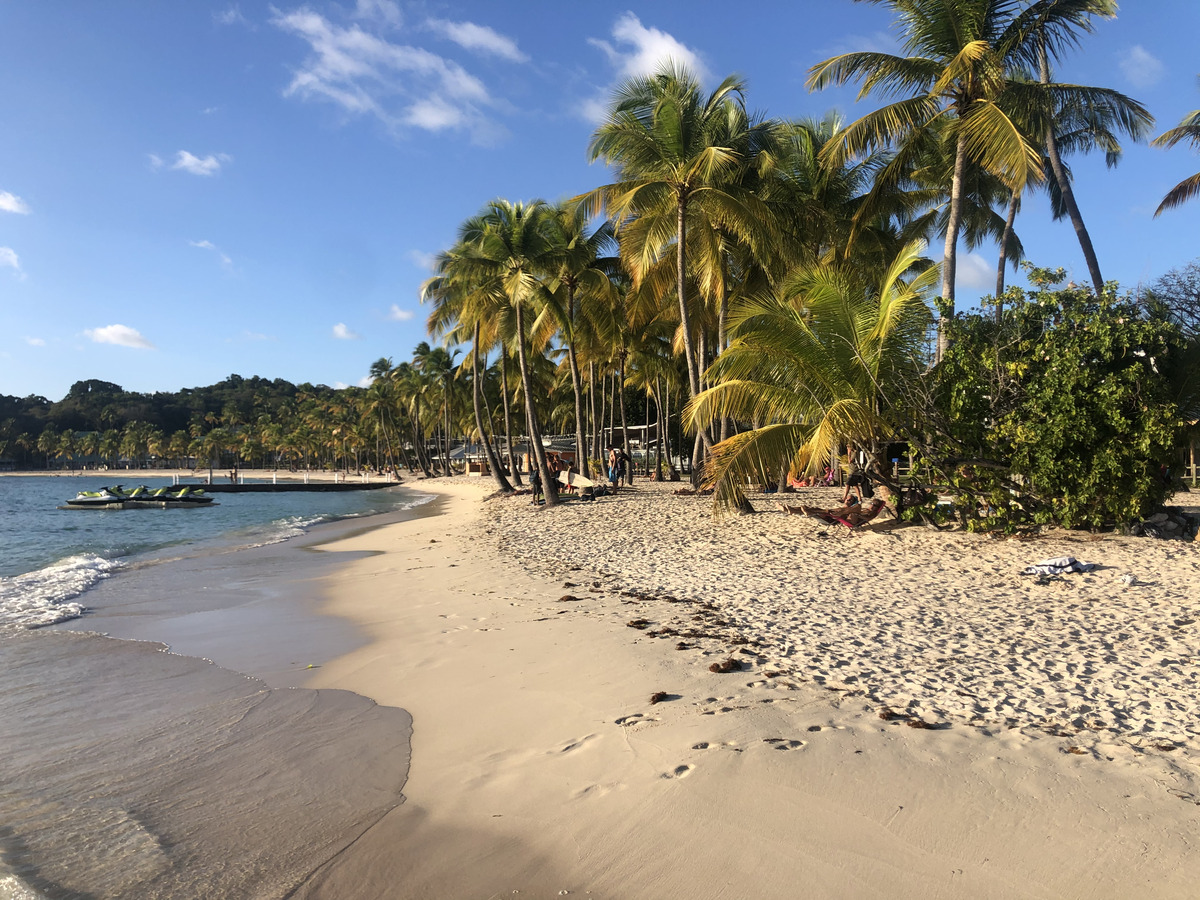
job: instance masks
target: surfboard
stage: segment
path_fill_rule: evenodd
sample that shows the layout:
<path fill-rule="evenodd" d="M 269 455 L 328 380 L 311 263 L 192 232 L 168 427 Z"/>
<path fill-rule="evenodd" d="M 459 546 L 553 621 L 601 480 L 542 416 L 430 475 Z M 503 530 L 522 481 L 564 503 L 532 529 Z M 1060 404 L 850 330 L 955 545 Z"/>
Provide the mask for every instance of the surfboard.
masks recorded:
<path fill-rule="evenodd" d="M 596 482 L 578 473 L 572 472 L 559 472 L 556 479 L 563 485 L 580 489 L 594 487 Z"/>

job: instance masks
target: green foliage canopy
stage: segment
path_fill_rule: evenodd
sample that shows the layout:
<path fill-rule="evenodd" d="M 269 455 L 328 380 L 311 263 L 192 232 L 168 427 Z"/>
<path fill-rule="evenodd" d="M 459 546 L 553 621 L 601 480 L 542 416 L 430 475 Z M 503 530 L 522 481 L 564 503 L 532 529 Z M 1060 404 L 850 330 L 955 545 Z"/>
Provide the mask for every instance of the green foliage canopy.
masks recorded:
<path fill-rule="evenodd" d="M 1131 298 L 1119 298 L 1110 289 L 1097 298 L 1089 287 L 1027 292 L 1015 288 L 1006 293 L 999 323 L 991 312 L 959 316 L 951 323 L 951 347 L 934 373 L 933 420 L 926 424 L 931 450 L 925 458 L 959 493 L 959 505 L 972 528 L 1012 527 L 1024 523 L 1056 523 L 1071 527 L 1099 527 L 1138 520 L 1160 506 L 1170 489 L 1162 473 L 1174 464 L 1182 423 L 1174 389 L 1185 345 L 1178 327 L 1160 317 L 1150 316 Z"/>

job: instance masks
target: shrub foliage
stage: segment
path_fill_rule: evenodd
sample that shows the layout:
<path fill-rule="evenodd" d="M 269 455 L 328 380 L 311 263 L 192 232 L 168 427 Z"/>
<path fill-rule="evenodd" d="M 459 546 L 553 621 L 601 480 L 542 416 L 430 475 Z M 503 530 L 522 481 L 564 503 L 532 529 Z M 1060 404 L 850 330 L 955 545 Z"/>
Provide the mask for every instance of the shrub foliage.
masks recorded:
<path fill-rule="evenodd" d="M 1043 290 L 1009 290 L 1000 304 L 979 313 L 959 316 L 949 323 L 950 347 L 933 373 L 926 419 L 918 425 L 923 464 L 956 492 L 959 514 L 972 529 L 1014 528 L 1022 525 L 1055 523 L 1070 527 L 1099 527 L 1130 522 L 1146 516 L 1162 503 L 1169 490 L 1167 474 L 1174 461 L 1182 424 L 1175 387 L 1181 379 L 1185 342 L 1178 326 L 1163 317 L 1150 315 L 1131 298 L 1119 298 L 1109 289 L 1099 298 L 1088 288 L 1048 289 L 1062 274 L 1042 272 Z"/>

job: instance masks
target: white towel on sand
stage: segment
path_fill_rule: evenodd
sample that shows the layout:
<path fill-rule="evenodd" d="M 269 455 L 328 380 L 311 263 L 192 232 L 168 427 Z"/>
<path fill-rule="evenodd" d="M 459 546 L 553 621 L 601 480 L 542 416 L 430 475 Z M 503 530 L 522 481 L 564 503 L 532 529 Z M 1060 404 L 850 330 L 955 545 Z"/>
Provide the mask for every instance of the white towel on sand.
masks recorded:
<path fill-rule="evenodd" d="M 1025 568 L 1022 573 L 1026 575 L 1060 575 L 1068 573 L 1083 573 L 1092 571 L 1096 566 L 1093 564 L 1080 562 L 1071 556 L 1065 556 L 1045 560 Z"/>

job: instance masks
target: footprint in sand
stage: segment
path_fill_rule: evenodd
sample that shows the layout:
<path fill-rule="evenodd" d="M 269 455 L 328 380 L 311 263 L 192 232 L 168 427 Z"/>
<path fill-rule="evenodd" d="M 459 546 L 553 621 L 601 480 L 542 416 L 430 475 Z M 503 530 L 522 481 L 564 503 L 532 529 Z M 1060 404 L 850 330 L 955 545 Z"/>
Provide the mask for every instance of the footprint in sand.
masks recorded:
<path fill-rule="evenodd" d="M 692 745 L 692 750 L 731 750 L 735 752 L 741 752 L 741 749 L 736 746 L 736 742 L 711 742 L 703 741 Z"/>
<path fill-rule="evenodd" d="M 656 722 L 659 719 L 652 717 L 647 717 L 639 713 L 625 716 L 615 720 L 615 724 L 625 727 L 646 723 Z"/>
<path fill-rule="evenodd" d="M 584 736 L 573 741 L 558 749 L 556 753 L 567 753 L 576 750 L 580 748 L 597 737 L 595 733 Z"/>
<path fill-rule="evenodd" d="M 804 741 L 780 738 L 768 738 L 762 740 L 766 743 L 772 744 L 774 750 L 792 750 L 797 749 L 805 745 Z"/>
<path fill-rule="evenodd" d="M 683 764 L 676 767 L 669 772 L 663 773 L 661 777 L 665 779 L 669 779 L 682 778 L 686 777 L 694 770 L 695 766 L 690 764 Z"/>

